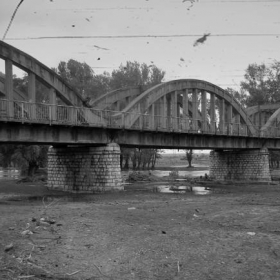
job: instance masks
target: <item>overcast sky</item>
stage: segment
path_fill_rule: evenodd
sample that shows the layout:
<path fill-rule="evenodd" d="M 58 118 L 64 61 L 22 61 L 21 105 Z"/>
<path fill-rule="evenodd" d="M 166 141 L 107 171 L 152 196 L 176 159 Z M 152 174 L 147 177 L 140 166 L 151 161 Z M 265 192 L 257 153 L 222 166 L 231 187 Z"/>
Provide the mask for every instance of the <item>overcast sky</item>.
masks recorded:
<path fill-rule="evenodd" d="M 89 64 L 93 69 L 95 73 L 110 72 L 126 61 L 137 61 L 155 65 L 166 71 L 165 81 L 184 78 L 196 78 L 211 82 L 224 88 L 231 87 L 238 89 L 239 83 L 243 78 L 245 70 L 250 63 L 264 63 L 269 65 L 274 60 L 280 61 L 280 0 L 201 0 L 193 2 L 184 0 L 24 0 L 17 12 L 4 41 L 31 55 L 49 67 L 56 67 L 60 61 L 67 61 L 71 58 Z M 0 38 L 2 39 L 19 0 L 0 0 Z M 194 42 L 202 36 L 211 33 L 203 43 L 194 47 Z"/>

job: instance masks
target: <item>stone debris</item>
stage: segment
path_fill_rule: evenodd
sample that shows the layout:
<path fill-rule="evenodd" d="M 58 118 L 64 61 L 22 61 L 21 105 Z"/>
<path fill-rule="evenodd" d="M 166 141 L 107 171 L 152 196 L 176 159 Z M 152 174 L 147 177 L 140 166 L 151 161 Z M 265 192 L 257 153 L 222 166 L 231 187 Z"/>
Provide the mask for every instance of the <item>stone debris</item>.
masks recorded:
<path fill-rule="evenodd" d="M 33 233 L 33 232 L 29 230 L 25 230 L 21 232 L 21 235 L 32 235 Z"/>
<path fill-rule="evenodd" d="M 47 224 L 54 224 L 57 222 L 53 219 L 51 219 L 47 217 L 46 218 L 42 218 L 40 219 L 40 223 Z"/>
<path fill-rule="evenodd" d="M 147 181 L 156 181 L 156 178 L 155 178 L 151 175 L 147 173 L 138 171 L 135 171 L 131 172 L 128 176 L 127 181 L 130 182 Z"/>
<path fill-rule="evenodd" d="M 7 252 L 11 250 L 11 248 L 12 250 L 14 246 L 13 243 L 8 244 L 10 245 L 5 246 L 5 247 L 4 251 Z"/>

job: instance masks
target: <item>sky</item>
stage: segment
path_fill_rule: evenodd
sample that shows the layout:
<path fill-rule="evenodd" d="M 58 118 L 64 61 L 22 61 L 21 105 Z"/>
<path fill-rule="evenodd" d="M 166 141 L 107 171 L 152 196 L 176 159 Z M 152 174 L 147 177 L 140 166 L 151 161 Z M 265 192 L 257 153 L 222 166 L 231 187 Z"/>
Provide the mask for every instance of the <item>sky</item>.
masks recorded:
<path fill-rule="evenodd" d="M 256 63 L 264 63 L 269 66 L 274 60 L 280 61 L 280 0 L 198 0 L 193 1 L 183 0 L 24 0 L 21 4 L 7 33 L 4 41 L 36 58 L 48 67 L 57 67 L 60 61 L 66 61 L 72 59 L 89 64 L 97 75 L 105 71 L 110 72 L 128 61 L 137 61 L 141 63 L 153 64 L 166 72 L 165 81 L 180 79 L 201 79 L 212 83 L 224 88 L 230 87 L 238 90 L 240 83 L 244 78 L 245 71 L 249 64 Z M 2 40 L 11 19 L 12 15 L 21 0 L 0 0 L 0 39 Z M 194 46 L 196 40 L 209 33 L 205 41 Z"/>

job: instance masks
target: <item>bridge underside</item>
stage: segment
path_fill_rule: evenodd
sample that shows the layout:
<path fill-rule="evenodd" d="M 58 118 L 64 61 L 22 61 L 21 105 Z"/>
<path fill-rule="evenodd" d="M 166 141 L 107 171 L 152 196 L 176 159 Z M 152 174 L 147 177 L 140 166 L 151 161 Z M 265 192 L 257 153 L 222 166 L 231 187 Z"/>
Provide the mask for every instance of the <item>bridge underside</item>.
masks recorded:
<path fill-rule="evenodd" d="M 183 133 L 159 132 L 144 130 L 142 131 L 130 129 L 103 128 L 101 127 L 97 128 L 76 126 L 69 126 L 33 124 L 11 123 L 1 123 L 0 130 L 0 143 L 46 144 L 55 146 L 66 145 L 78 145 L 97 146 L 106 145 L 110 143 L 116 143 L 121 146 L 132 147 L 171 149 L 225 149 L 229 150 L 240 149 L 258 149 L 261 147 L 265 147 L 269 149 L 280 149 L 280 139 L 276 138 L 267 138 L 221 135 L 210 135 L 195 133 Z"/>

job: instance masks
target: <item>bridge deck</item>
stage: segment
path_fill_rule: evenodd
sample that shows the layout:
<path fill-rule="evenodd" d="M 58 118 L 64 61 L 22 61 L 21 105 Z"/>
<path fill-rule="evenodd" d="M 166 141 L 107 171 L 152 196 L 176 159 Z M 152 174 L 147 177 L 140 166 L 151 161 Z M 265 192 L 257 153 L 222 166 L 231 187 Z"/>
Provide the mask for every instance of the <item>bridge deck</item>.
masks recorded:
<path fill-rule="evenodd" d="M 13 143 L 45 144 L 58 145 L 64 144 L 77 145 L 100 145 L 112 142 L 116 142 L 123 146 L 138 147 L 177 148 L 184 149 L 188 148 L 207 149 L 252 149 L 259 148 L 265 145 L 266 147 L 276 149 L 280 148 L 280 138 L 279 130 L 275 128 L 273 136 L 267 134 L 263 135 L 257 134 L 253 135 L 245 124 L 241 124 L 227 123 L 223 125 L 223 131 L 217 124 L 213 127 L 205 126 L 196 130 L 192 129 L 192 120 L 179 118 L 170 117 L 164 122 L 158 123 L 151 126 L 151 122 L 147 121 L 150 117 L 149 115 L 141 115 L 143 121 L 137 126 L 129 127 L 126 123 L 126 118 L 115 119 L 113 111 L 92 109 L 88 108 L 29 103 L 20 101 L 12 102 L 2 99 L 0 103 L 0 142 Z M 9 112 L 10 106 L 13 106 L 14 117 L 9 116 Z M 87 114 L 89 110 L 92 114 Z"/>

